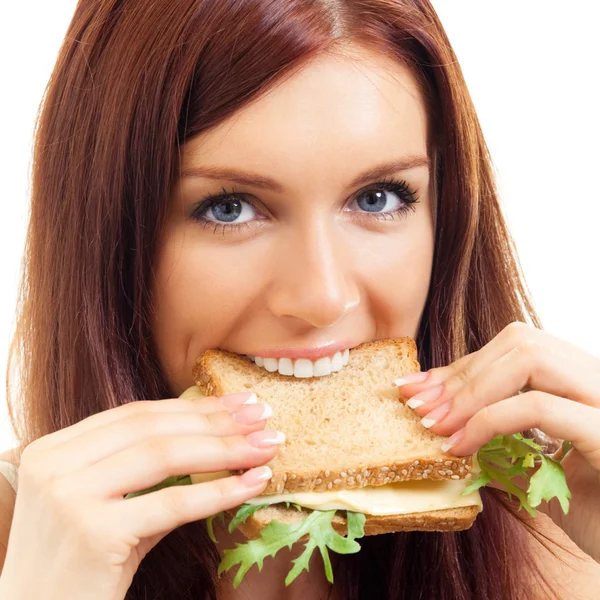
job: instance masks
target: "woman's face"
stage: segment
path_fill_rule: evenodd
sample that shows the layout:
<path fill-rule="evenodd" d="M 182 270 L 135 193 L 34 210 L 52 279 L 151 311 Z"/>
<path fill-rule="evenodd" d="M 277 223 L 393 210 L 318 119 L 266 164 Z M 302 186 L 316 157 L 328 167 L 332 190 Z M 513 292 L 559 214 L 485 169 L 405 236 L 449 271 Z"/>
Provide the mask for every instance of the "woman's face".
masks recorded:
<path fill-rule="evenodd" d="M 405 67 L 382 54 L 356 48 L 342 55 L 322 55 L 264 96 L 213 129 L 189 141 L 183 149 L 182 176 L 171 194 L 169 214 L 159 249 L 154 296 L 153 332 L 158 354 L 174 396 L 193 384 L 192 369 L 196 359 L 205 349 L 218 348 L 259 357 L 292 359 L 268 364 L 280 368 L 312 369 L 315 361 L 365 342 L 388 337 L 416 335 L 429 287 L 434 239 L 427 147 L 427 119 L 416 81 Z M 213 203 L 202 203 L 209 196 L 216 197 Z M 326 369 L 327 360 L 318 363 Z"/>

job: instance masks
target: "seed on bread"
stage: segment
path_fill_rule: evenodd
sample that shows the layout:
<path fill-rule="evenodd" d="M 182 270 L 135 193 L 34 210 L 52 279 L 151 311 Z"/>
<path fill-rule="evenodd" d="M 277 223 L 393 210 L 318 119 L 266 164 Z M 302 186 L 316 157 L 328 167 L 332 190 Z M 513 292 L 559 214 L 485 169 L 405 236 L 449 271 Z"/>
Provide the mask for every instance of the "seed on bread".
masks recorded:
<path fill-rule="evenodd" d="M 405 405 L 397 387 L 391 383 L 397 377 L 420 370 L 415 342 L 408 337 L 367 343 L 351 350 L 349 363 L 341 370 L 325 377 L 298 379 L 267 372 L 246 357 L 221 350 L 208 350 L 198 359 L 194 371 L 195 382 L 203 392 L 219 396 L 245 389 L 252 390 L 260 400 L 273 407 L 273 416 L 268 419 L 268 427 L 285 432 L 286 440 L 269 464 L 274 474 L 263 494 L 322 491 L 381 485 L 394 481 L 466 478 L 472 470 L 471 457 L 451 459 L 441 451 L 441 445 L 446 439 L 423 427 L 417 415 Z"/>

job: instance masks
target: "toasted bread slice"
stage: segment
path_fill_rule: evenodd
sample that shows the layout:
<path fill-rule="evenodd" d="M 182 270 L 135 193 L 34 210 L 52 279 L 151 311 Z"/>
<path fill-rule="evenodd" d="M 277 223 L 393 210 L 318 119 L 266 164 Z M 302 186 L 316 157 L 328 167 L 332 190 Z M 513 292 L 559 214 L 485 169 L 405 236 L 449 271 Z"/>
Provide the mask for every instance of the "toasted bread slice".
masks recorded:
<path fill-rule="evenodd" d="M 425 479 L 463 479 L 472 471 L 471 457 L 461 458 L 442 452 L 441 445 L 446 438 L 435 434 L 423 427 L 417 415 L 407 407 L 393 382 L 395 378 L 420 370 L 415 342 L 408 337 L 365 343 L 351 350 L 349 362 L 342 370 L 323 377 L 301 379 L 268 372 L 247 357 L 220 350 L 208 350 L 197 360 L 194 370 L 194 380 L 205 395 L 221 395 L 248 390 L 255 392 L 259 401 L 268 403 L 273 409 L 273 416 L 268 420 L 267 428 L 284 431 L 287 439 L 269 465 L 274 474 L 262 495 L 298 492 L 324 491 L 384 485 L 391 482 Z"/>
<path fill-rule="evenodd" d="M 482 508 L 477 505 L 463 507 L 397 515 L 379 516 L 366 515 L 366 520 L 364 530 L 366 535 L 374 535 L 404 531 L 457 531 L 469 529 Z M 259 509 L 237 528 L 249 539 L 257 539 L 260 535 L 260 530 L 272 521 L 287 523 L 297 522 L 307 517 L 311 511 L 307 509 L 298 510 L 294 508 L 287 508 L 282 504 L 277 504 L 268 507 Z M 346 519 L 343 511 L 338 511 L 332 521 L 333 528 L 343 536 L 347 533 Z M 225 511 L 228 518 L 235 516 L 237 510 Z"/>

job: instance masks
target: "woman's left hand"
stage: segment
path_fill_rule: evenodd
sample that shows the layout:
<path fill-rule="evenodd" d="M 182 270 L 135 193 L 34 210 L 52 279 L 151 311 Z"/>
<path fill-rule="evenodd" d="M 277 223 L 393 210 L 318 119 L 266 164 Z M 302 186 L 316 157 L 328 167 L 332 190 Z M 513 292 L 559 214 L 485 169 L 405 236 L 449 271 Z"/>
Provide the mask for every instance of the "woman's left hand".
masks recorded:
<path fill-rule="evenodd" d="M 407 403 L 422 419 L 422 424 L 438 435 L 450 436 L 444 448 L 458 456 L 475 454 L 481 446 L 498 434 L 509 435 L 536 427 L 550 436 L 573 442 L 573 448 L 562 461 L 572 498 L 568 514 L 564 515 L 556 499 L 539 508 L 551 517 L 582 550 L 600 563 L 600 359 L 535 327 L 522 323 L 512 323 L 481 349 L 445 367 L 431 369 L 423 381 L 415 383 L 415 379 L 424 378 L 425 374 L 409 376 L 397 381 L 402 395 L 410 399 Z"/>

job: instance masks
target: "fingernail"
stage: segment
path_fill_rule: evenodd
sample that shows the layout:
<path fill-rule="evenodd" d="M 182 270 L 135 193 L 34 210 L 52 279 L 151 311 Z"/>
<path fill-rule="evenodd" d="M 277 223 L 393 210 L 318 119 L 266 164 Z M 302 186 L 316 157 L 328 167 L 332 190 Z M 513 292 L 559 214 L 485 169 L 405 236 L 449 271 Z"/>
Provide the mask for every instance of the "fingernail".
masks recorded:
<path fill-rule="evenodd" d="M 465 432 L 464 428 L 457 431 L 453 434 L 441 445 L 441 449 L 443 452 L 447 452 L 453 447 L 457 445 L 464 438 Z"/>
<path fill-rule="evenodd" d="M 231 413 L 235 422 L 242 424 L 252 424 L 264 419 L 266 419 L 274 415 L 272 409 L 268 404 L 253 404 L 249 405 L 243 405 L 239 408 Z"/>
<path fill-rule="evenodd" d="M 240 480 L 243 484 L 249 487 L 253 487 L 263 482 L 272 478 L 273 474 L 271 468 L 267 466 L 262 466 L 250 469 L 241 475 Z"/>
<path fill-rule="evenodd" d="M 423 405 L 436 400 L 440 398 L 443 392 L 443 386 L 439 385 L 432 388 L 426 390 L 415 395 L 408 401 L 407 401 L 406 405 L 413 409 L 417 408 Z"/>
<path fill-rule="evenodd" d="M 262 430 L 260 431 L 252 432 L 246 436 L 248 443 L 259 448 L 267 448 L 276 445 L 284 444 L 286 438 L 282 432 L 271 430 Z"/>
<path fill-rule="evenodd" d="M 425 381 L 429 376 L 429 372 L 418 372 L 409 374 L 408 374 L 394 380 L 394 383 L 398 386 L 405 385 L 411 383 L 421 383 Z"/>
<path fill-rule="evenodd" d="M 448 401 L 438 407 L 430 412 L 427 416 L 421 419 L 421 423 L 425 428 L 429 428 L 442 419 L 449 413 L 452 404 Z"/>
<path fill-rule="evenodd" d="M 240 406 L 247 404 L 253 404 L 257 403 L 257 398 L 255 394 L 251 392 L 240 392 L 222 396 L 218 400 L 228 409 L 234 409 Z"/>

